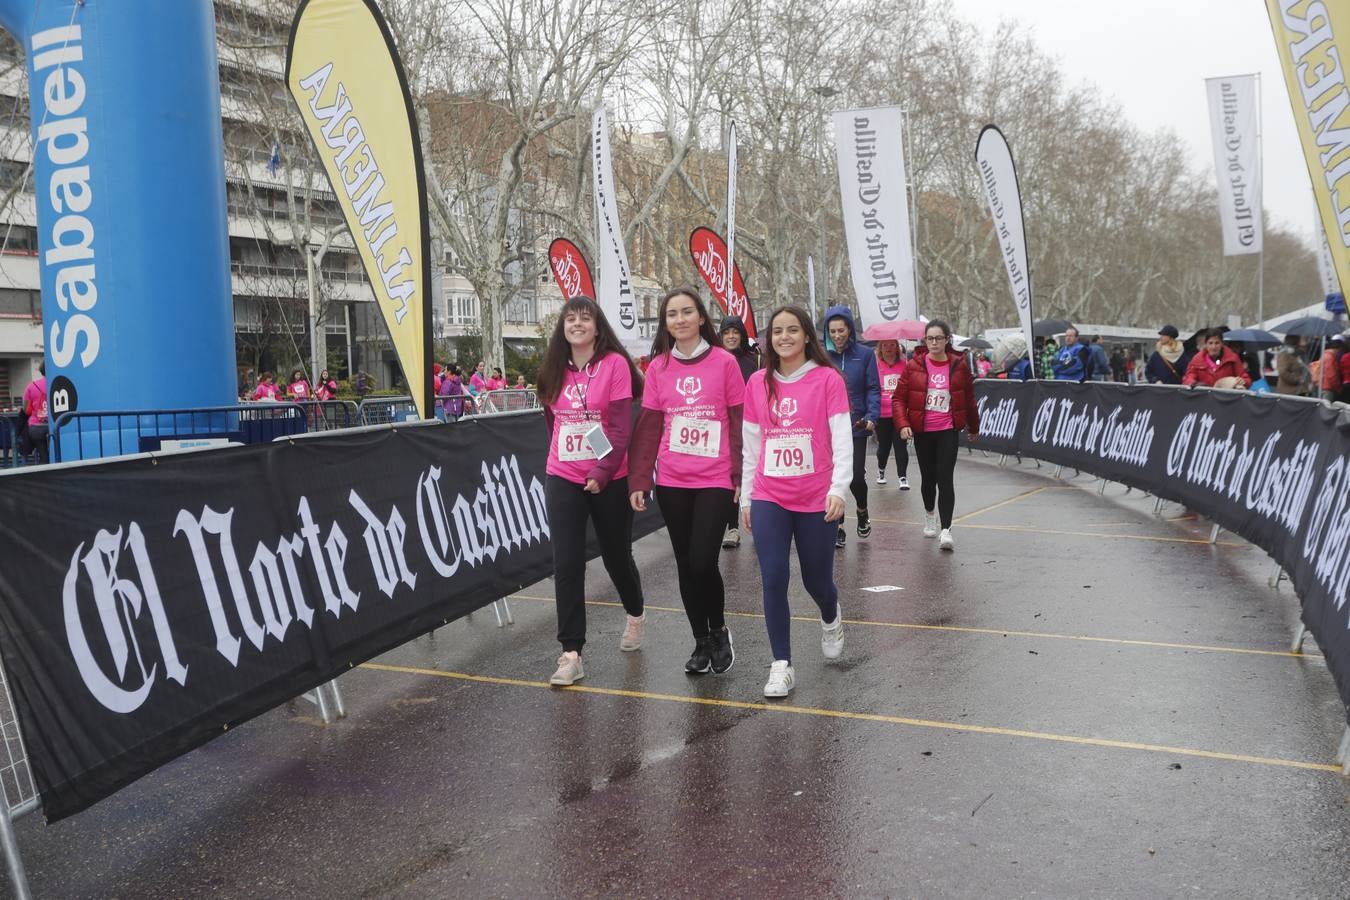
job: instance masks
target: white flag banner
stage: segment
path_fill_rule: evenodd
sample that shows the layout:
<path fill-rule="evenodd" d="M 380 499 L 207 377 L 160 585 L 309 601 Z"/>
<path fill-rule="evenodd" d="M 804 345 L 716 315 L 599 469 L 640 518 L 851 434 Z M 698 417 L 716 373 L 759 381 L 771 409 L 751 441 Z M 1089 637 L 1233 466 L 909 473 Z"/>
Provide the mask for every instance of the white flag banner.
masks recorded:
<path fill-rule="evenodd" d="M 593 152 L 593 199 L 596 212 L 598 277 L 595 298 L 624 347 L 632 354 L 646 353 L 650 344 L 640 338 L 630 270 L 619 220 L 608 125 L 604 107 L 600 106 L 594 111 L 592 124 Z"/>
<path fill-rule="evenodd" d="M 1342 293 L 1327 239 L 1322 225 L 1320 216 L 1315 215 L 1316 229 L 1318 241 L 1318 267 L 1321 285 L 1324 297 Z"/>
<path fill-rule="evenodd" d="M 727 220 L 726 225 L 726 270 L 729 274 L 728 279 L 732 278 L 735 271 L 734 264 L 735 231 L 736 223 L 736 192 L 737 148 L 735 123 L 733 119 L 729 127 L 728 152 L 728 177 L 726 211 Z"/>
<path fill-rule="evenodd" d="M 842 204 L 851 272 L 863 325 L 917 318 L 902 136 L 902 112 L 898 106 L 840 111 L 833 114 Z"/>
<path fill-rule="evenodd" d="M 1243 255 L 1263 252 L 1261 169 L 1258 133 L 1258 111 L 1257 82 L 1255 74 L 1206 79 L 1225 255 Z"/>
<path fill-rule="evenodd" d="M 977 139 L 976 160 L 980 178 L 990 210 L 995 237 L 1009 277 L 1011 289 L 1033 368 L 1033 377 L 1045 375 L 1035 371 L 1036 355 L 1034 351 L 1032 290 L 1020 189 L 1011 149 L 1001 131 L 995 125 L 985 125 Z"/>

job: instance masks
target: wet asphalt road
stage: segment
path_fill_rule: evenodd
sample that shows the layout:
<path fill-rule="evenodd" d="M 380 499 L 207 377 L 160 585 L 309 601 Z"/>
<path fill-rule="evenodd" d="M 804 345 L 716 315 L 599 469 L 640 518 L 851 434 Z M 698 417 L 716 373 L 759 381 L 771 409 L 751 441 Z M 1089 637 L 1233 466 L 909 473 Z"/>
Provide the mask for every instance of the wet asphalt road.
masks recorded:
<path fill-rule="evenodd" d="M 919 492 L 873 486 L 873 534 L 836 555 L 847 628 L 843 660 L 823 662 L 813 605 L 793 580 L 795 694 L 772 705 L 760 693 L 770 659 L 759 607 L 758 571 L 750 542 L 722 556 L 738 659 L 730 674 L 690 679 L 681 669 L 691 647 L 664 531 L 636 547 L 650 609 L 643 651 L 619 653 L 622 612 L 598 562 L 589 570 L 591 634 L 580 691 L 547 688 L 557 651 L 548 581 L 511 600 L 516 625 L 498 629 L 489 609 L 403 647 L 341 678 L 350 718 L 326 727 L 303 700 L 281 707 L 150 775 L 85 813 L 47 828 L 34 816 L 17 823 L 33 892 L 41 897 L 316 896 L 1190 896 L 1350 896 L 1350 817 L 1346 785 L 1332 765 L 1345 714 L 1311 640 L 1302 659 L 1285 653 L 1298 616 L 1293 595 L 1266 587 L 1272 565 L 1262 552 L 1226 533 L 1211 547 L 1208 526 L 1171 504 L 1155 519 L 1152 500 L 1112 484 L 1100 498 L 1091 479 L 962 455 L 953 555 L 921 537 Z"/>

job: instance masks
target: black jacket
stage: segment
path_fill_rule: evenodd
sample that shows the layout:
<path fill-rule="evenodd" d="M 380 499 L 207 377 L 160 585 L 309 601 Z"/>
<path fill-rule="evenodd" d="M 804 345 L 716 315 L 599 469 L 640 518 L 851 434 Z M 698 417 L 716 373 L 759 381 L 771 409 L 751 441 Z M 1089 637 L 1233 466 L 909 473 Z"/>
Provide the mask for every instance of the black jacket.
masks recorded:
<path fill-rule="evenodd" d="M 739 366 L 743 381 L 747 381 L 751 374 L 761 367 L 760 355 L 757 349 L 750 344 L 748 333 L 741 318 L 734 315 L 728 315 L 722 321 L 718 331 L 719 336 L 729 328 L 733 328 L 739 332 L 741 339 L 740 347 L 733 354 Z"/>

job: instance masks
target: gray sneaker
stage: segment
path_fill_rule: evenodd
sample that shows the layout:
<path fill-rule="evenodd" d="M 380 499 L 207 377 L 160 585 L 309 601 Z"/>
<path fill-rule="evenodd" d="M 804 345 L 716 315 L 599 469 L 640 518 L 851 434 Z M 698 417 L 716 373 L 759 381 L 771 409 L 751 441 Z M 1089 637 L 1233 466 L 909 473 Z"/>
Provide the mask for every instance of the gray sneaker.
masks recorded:
<path fill-rule="evenodd" d="M 550 684 L 556 686 L 569 686 L 585 677 L 580 654 L 575 651 L 568 651 L 561 654 L 558 660 L 558 667 L 549 680 Z"/>
<path fill-rule="evenodd" d="M 621 651 L 628 652 L 636 651 L 641 649 L 643 625 L 645 621 L 645 613 L 637 618 L 626 614 L 626 622 L 619 646 Z"/>
<path fill-rule="evenodd" d="M 837 614 L 833 623 L 826 623 L 822 621 L 822 633 L 821 644 L 823 656 L 828 660 L 838 659 L 842 654 L 844 639 L 844 632 L 841 605 L 837 605 Z"/>

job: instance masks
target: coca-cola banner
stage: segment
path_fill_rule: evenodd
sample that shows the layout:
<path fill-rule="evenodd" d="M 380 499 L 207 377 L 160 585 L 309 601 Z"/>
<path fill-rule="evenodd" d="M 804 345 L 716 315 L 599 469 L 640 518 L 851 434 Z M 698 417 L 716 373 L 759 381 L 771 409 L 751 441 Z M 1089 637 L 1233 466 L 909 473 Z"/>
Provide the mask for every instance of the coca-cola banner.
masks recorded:
<path fill-rule="evenodd" d="M 696 268 L 726 315 L 737 315 L 743 320 L 750 338 L 756 340 L 757 334 L 753 312 L 747 295 L 744 281 L 738 267 L 734 269 L 734 277 L 729 279 L 727 275 L 727 248 L 721 237 L 711 229 L 701 226 L 694 229 L 690 237 L 690 251 Z"/>
<path fill-rule="evenodd" d="M 1350 412 L 1345 407 L 1266 395 L 1103 383 L 1017 382 L 983 379 L 975 382 L 982 429 L 972 446 L 1059 463 L 1176 501 L 1263 549 L 1286 570 L 1302 603 L 1302 618 L 1325 654 L 1343 700 L 1350 706 L 1350 472 Z"/>
<path fill-rule="evenodd" d="M 549 249 L 549 258 L 551 269 L 560 288 L 564 301 L 580 295 L 595 299 L 594 286 L 590 269 L 582 253 L 573 242 L 564 238 L 558 238 L 551 242 Z"/>
<path fill-rule="evenodd" d="M 531 413 L 443 425 L 431 423 L 189 454 L 171 454 L 4 476 L 0 502 L 0 539 L 16 551 L 0 572 L 0 645 L 47 821 L 68 816 L 227 730 L 388 649 L 550 575 L 552 551 L 544 492 L 547 434 L 542 416 Z M 660 516 L 651 511 L 636 518 L 636 536 L 660 527 Z"/>

